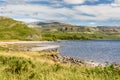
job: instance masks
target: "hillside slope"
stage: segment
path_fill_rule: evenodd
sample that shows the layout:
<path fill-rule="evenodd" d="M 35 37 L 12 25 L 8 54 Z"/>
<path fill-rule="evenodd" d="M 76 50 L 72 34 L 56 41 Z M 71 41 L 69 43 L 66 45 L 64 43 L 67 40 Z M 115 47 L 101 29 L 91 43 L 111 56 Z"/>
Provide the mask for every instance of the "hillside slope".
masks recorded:
<path fill-rule="evenodd" d="M 66 23 L 54 21 L 51 21 L 47 22 L 35 22 L 28 24 L 29 27 L 29 24 L 33 28 L 37 30 L 41 33 L 43 41 L 44 40 L 56 40 L 54 41 L 59 40 L 102 40 L 100 39 L 105 40 L 120 40 L 120 27 L 118 26 L 96 26 L 98 27 L 83 26 L 73 25 L 69 23 Z"/>
<path fill-rule="evenodd" d="M 84 33 L 88 32 L 92 32 L 107 33 L 115 33 L 120 34 L 120 27 L 114 26 L 99 26 L 95 27 L 87 26 L 81 26 L 75 25 L 68 23 L 63 22 L 51 21 L 47 21 L 43 22 L 33 22 L 28 24 L 28 26 L 36 28 L 41 28 L 46 29 L 43 31 L 46 31 L 47 28 L 47 31 L 61 31 L 76 32 L 86 32 Z"/>
<path fill-rule="evenodd" d="M 13 19 L 1 16 L 0 17 L 0 40 L 30 40 L 34 38 L 39 38 L 39 36 L 37 35 L 39 35 L 37 31 L 28 27 L 27 26 L 27 25 L 22 22 L 14 20 Z"/>

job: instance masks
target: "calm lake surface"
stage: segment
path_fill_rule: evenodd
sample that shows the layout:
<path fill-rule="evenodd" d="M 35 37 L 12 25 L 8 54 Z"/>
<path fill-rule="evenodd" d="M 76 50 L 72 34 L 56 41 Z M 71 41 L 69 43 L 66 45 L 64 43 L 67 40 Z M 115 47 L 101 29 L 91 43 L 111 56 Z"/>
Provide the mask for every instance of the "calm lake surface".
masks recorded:
<path fill-rule="evenodd" d="M 60 53 L 66 56 L 69 56 L 85 60 L 91 60 L 96 61 L 100 63 L 110 62 L 111 63 L 115 62 L 120 64 L 120 40 L 76 40 L 74 41 L 63 41 L 48 43 L 49 45 L 53 44 L 51 45 L 58 45 L 62 46 L 59 50 Z"/>

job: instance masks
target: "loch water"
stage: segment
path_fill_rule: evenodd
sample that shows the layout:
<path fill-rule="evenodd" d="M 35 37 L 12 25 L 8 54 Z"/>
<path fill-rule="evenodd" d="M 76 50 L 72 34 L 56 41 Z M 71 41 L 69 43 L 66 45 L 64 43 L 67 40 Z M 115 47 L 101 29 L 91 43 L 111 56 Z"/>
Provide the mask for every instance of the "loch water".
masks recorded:
<path fill-rule="evenodd" d="M 68 56 L 81 59 L 84 60 L 91 60 L 96 61 L 100 63 L 104 63 L 107 62 L 112 63 L 116 63 L 120 64 L 120 40 L 62 40 L 64 41 L 60 41 L 49 43 L 46 44 L 49 45 L 47 44 L 52 45 L 59 45 L 62 47 L 57 50 L 63 55 L 66 56 Z"/>

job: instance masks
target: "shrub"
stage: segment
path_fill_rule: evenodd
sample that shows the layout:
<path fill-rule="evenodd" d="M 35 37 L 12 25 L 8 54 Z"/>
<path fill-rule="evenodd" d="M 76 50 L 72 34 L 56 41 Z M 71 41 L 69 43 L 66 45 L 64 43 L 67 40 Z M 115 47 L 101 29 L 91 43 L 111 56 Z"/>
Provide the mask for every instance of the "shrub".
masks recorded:
<path fill-rule="evenodd" d="M 2 65 L 6 65 L 7 67 L 6 66 L 5 70 L 12 73 L 21 74 L 21 72 L 27 72 L 32 71 L 35 66 L 31 61 L 23 58 L 11 57 L 6 57 L 0 56 L 0 62 Z"/>

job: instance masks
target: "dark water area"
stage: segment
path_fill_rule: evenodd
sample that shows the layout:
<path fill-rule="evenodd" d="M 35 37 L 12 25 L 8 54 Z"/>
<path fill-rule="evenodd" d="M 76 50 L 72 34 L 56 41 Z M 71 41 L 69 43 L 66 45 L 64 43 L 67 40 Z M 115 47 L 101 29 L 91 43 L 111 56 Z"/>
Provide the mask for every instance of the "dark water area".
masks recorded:
<path fill-rule="evenodd" d="M 71 41 L 67 40 L 65 41 L 61 41 L 49 43 L 47 44 L 52 45 L 58 45 L 62 46 L 58 51 L 63 55 L 72 57 L 81 59 L 86 60 L 91 60 L 96 61 L 100 63 L 106 63 L 104 62 L 115 63 L 113 62 L 120 64 L 120 40 L 77 40 L 73 41 L 75 40 Z"/>

